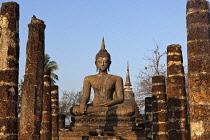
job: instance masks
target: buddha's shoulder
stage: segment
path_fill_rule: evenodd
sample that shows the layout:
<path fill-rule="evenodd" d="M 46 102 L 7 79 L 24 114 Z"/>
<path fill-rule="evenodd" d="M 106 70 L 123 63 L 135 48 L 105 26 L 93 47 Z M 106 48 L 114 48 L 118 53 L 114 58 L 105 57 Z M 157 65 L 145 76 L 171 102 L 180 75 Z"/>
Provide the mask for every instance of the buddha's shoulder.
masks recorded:
<path fill-rule="evenodd" d="M 109 77 L 115 79 L 118 80 L 116 79 L 122 80 L 122 77 L 115 75 L 109 74 L 111 76 Z"/>
<path fill-rule="evenodd" d="M 111 77 L 116 78 L 120 78 L 122 77 L 115 75 L 111 74 L 107 74 Z"/>
<path fill-rule="evenodd" d="M 84 80 L 88 80 L 95 79 L 97 76 L 97 74 L 93 75 L 90 75 L 85 77 Z"/>

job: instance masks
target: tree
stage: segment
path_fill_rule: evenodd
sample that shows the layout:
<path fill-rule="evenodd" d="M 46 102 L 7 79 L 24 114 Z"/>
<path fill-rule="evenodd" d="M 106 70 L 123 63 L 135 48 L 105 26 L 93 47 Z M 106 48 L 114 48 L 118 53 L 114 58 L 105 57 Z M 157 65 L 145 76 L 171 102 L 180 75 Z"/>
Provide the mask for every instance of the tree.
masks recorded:
<path fill-rule="evenodd" d="M 154 50 L 150 50 L 152 53 L 151 57 L 146 57 L 147 62 L 148 60 L 148 65 L 144 67 L 145 68 L 139 71 L 139 75 L 137 76 L 136 91 L 136 99 L 137 103 L 139 106 L 140 110 L 143 110 L 145 105 L 145 97 L 151 97 L 152 93 L 152 77 L 154 76 L 158 76 L 162 75 L 166 76 L 166 65 L 161 63 L 161 60 L 166 53 L 166 51 L 164 52 L 160 52 L 160 50 L 161 44 L 156 42 L 155 41 L 155 46 Z"/>
<path fill-rule="evenodd" d="M 80 90 L 79 92 L 71 91 L 69 92 L 65 91 L 64 90 L 63 95 L 60 101 L 59 102 L 59 113 L 67 115 L 66 116 L 66 118 L 68 121 L 70 125 L 71 119 L 70 121 L 71 116 L 70 112 L 70 108 L 75 105 L 79 105 L 81 103 L 82 99 L 82 93 Z"/>
<path fill-rule="evenodd" d="M 56 61 L 52 61 L 50 60 L 50 56 L 47 54 L 45 54 L 44 64 L 44 68 L 49 68 L 51 71 L 50 76 L 52 85 L 53 83 L 54 85 L 56 79 L 58 81 L 59 80 L 58 75 L 57 75 L 53 72 L 56 70 L 58 70 L 58 66 Z"/>

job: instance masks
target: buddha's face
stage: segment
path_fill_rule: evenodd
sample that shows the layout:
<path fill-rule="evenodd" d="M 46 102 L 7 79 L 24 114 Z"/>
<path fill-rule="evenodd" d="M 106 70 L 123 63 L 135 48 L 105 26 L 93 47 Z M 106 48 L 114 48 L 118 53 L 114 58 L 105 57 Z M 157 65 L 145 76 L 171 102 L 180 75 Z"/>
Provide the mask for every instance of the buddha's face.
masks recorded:
<path fill-rule="evenodd" d="M 100 71 L 107 71 L 107 70 L 109 67 L 111 63 L 111 62 L 108 57 L 99 57 L 96 62 L 96 66 L 99 70 Z"/>

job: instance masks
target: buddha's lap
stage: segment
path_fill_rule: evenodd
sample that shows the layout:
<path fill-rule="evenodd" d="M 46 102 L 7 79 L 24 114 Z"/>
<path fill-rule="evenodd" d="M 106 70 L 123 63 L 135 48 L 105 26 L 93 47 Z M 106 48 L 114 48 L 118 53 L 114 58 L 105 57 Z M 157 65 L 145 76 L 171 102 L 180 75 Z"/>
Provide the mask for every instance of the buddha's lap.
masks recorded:
<path fill-rule="evenodd" d="M 134 107 L 129 105 L 120 104 L 113 106 L 107 106 L 109 107 L 103 106 L 95 106 L 87 104 L 89 105 L 87 105 L 86 114 L 103 115 L 109 115 L 126 116 L 132 116 L 135 112 Z M 80 112 L 80 106 L 78 105 L 75 106 L 71 108 L 71 113 L 76 116 L 83 115 Z"/>

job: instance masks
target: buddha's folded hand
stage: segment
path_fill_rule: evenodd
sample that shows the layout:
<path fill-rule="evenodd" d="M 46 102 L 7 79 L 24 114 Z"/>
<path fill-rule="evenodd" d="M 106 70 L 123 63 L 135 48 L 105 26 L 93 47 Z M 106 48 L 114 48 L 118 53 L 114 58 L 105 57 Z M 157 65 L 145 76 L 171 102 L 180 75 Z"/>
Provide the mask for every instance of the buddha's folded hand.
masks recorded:
<path fill-rule="evenodd" d="M 109 102 L 106 102 L 99 104 L 99 106 L 109 106 L 110 105 Z"/>
<path fill-rule="evenodd" d="M 80 113 L 83 114 L 85 113 L 86 109 L 86 104 L 85 103 L 81 103 L 80 106 Z"/>

